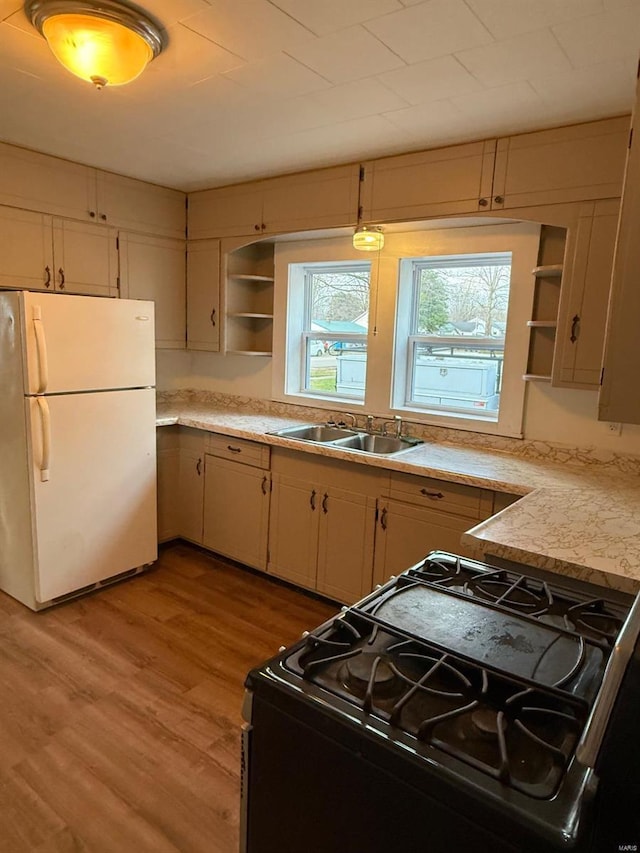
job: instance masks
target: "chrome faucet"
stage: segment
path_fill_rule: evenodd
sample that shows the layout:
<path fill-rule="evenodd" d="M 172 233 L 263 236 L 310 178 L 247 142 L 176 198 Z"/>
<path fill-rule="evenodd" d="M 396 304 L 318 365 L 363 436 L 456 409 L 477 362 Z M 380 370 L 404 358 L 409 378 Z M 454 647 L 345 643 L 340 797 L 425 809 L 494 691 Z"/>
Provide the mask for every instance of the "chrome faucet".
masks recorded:
<path fill-rule="evenodd" d="M 351 418 L 351 425 L 353 429 L 357 428 L 357 418 L 355 414 L 347 412 L 341 413 L 340 418 L 337 422 L 337 426 L 346 426 L 344 418 Z"/>
<path fill-rule="evenodd" d="M 391 424 L 394 425 L 394 434 L 397 439 L 401 437 L 403 423 L 402 422 L 402 418 L 397 415 L 392 419 L 394 420 L 385 421 L 382 426 L 382 435 L 387 435 L 387 426 Z"/>
<path fill-rule="evenodd" d="M 374 416 L 372 415 L 366 415 L 366 432 L 372 434 L 374 431 L 374 425 L 373 427 L 374 420 Z"/>

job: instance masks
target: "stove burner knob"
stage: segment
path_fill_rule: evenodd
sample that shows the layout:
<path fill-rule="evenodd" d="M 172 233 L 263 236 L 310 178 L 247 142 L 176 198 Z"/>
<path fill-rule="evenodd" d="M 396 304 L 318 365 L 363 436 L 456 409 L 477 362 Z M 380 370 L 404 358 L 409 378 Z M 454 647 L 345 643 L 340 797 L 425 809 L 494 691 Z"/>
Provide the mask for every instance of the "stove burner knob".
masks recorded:
<path fill-rule="evenodd" d="M 310 632 L 308 631 L 303 631 L 301 636 L 303 637 L 301 638 L 306 638 L 308 637 Z"/>
<path fill-rule="evenodd" d="M 347 612 L 349 608 L 347 606 L 343 606 L 342 608 L 341 606 L 341 612 Z"/>
<path fill-rule="evenodd" d="M 382 585 L 381 584 L 377 584 L 375 587 L 375 589 L 376 591 L 381 589 L 382 587 Z"/>
<path fill-rule="evenodd" d="M 278 650 L 279 653 L 284 653 L 282 652 L 286 651 L 286 646 L 280 646 Z"/>

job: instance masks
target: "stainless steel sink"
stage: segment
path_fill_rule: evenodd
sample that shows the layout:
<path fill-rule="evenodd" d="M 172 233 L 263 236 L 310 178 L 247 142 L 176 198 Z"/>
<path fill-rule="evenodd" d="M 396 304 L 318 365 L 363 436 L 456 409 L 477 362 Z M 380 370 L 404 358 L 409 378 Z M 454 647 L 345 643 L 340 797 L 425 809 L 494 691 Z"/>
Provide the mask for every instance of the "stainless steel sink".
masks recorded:
<path fill-rule="evenodd" d="M 378 434 L 360 433 L 350 438 L 347 438 L 334 442 L 334 445 L 343 449 L 351 449 L 373 454 L 385 455 L 392 454 L 414 447 L 422 443 L 422 440 L 403 437 L 382 436 Z"/>
<path fill-rule="evenodd" d="M 274 435 L 290 439 L 320 443 L 336 447 L 337 449 L 352 450 L 371 454 L 388 455 L 409 449 L 423 443 L 421 440 L 407 437 L 395 437 L 369 433 L 323 424 L 313 424 L 296 426 L 274 431 Z"/>
<path fill-rule="evenodd" d="M 272 434 L 287 438 L 324 443 L 333 442 L 337 440 L 352 437 L 357 437 L 357 433 L 352 430 L 320 424 L 314 425 L 305 425 L 287 428 L 276 431 Z"/>

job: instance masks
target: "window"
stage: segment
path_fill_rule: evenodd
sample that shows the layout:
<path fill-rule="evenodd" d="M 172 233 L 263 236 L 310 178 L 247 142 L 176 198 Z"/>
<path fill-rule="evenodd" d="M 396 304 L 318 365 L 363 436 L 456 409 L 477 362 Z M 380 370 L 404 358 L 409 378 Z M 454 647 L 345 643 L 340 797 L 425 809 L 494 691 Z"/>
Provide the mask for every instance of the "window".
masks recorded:
<path fill-rule="evenodd" d="M 408 321 L 398 312 L 399 332 L 404 325 L 405 374 L 400 384 L 402 393 L 401 405 L 409 408 L 464 415 L 489 420 L 498 420 L 501 395 L 511 272 L 511 253 L 485 253 L 478 255 L 404 259 L 401 263 L 401 277 L 405 290 L 409 290 Z"/>
<path fill-rule="evenodd" d="M 364 401 L 367 361 L 367 342 L 370 284 L 370 263 L 343 262 L 339 263 L 291 264 L 289 268 L 289 322 L 288 339 L 290 358 L 287 385 L 287 392 L 348 400 Z"/>

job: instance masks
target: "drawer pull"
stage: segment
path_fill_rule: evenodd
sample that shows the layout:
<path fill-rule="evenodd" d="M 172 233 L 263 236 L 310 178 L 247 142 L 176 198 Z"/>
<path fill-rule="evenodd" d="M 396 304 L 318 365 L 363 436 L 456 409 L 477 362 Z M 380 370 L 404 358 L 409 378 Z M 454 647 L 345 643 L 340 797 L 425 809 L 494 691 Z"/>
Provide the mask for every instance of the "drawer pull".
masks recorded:
<path fill-rule="evenodd" d="M 236 453 L 241 453 L 242 449 L 231 445 L 227 445 L 227 449 L 231 452 Z"/>
<path fill-rule="evenodd" d="M 423 488 L 420 491 L 421 494 L 427 497 L 432 500 L 440 500 L 444 498 L 443 493 L 439 492 L 433 492 Z"/>

